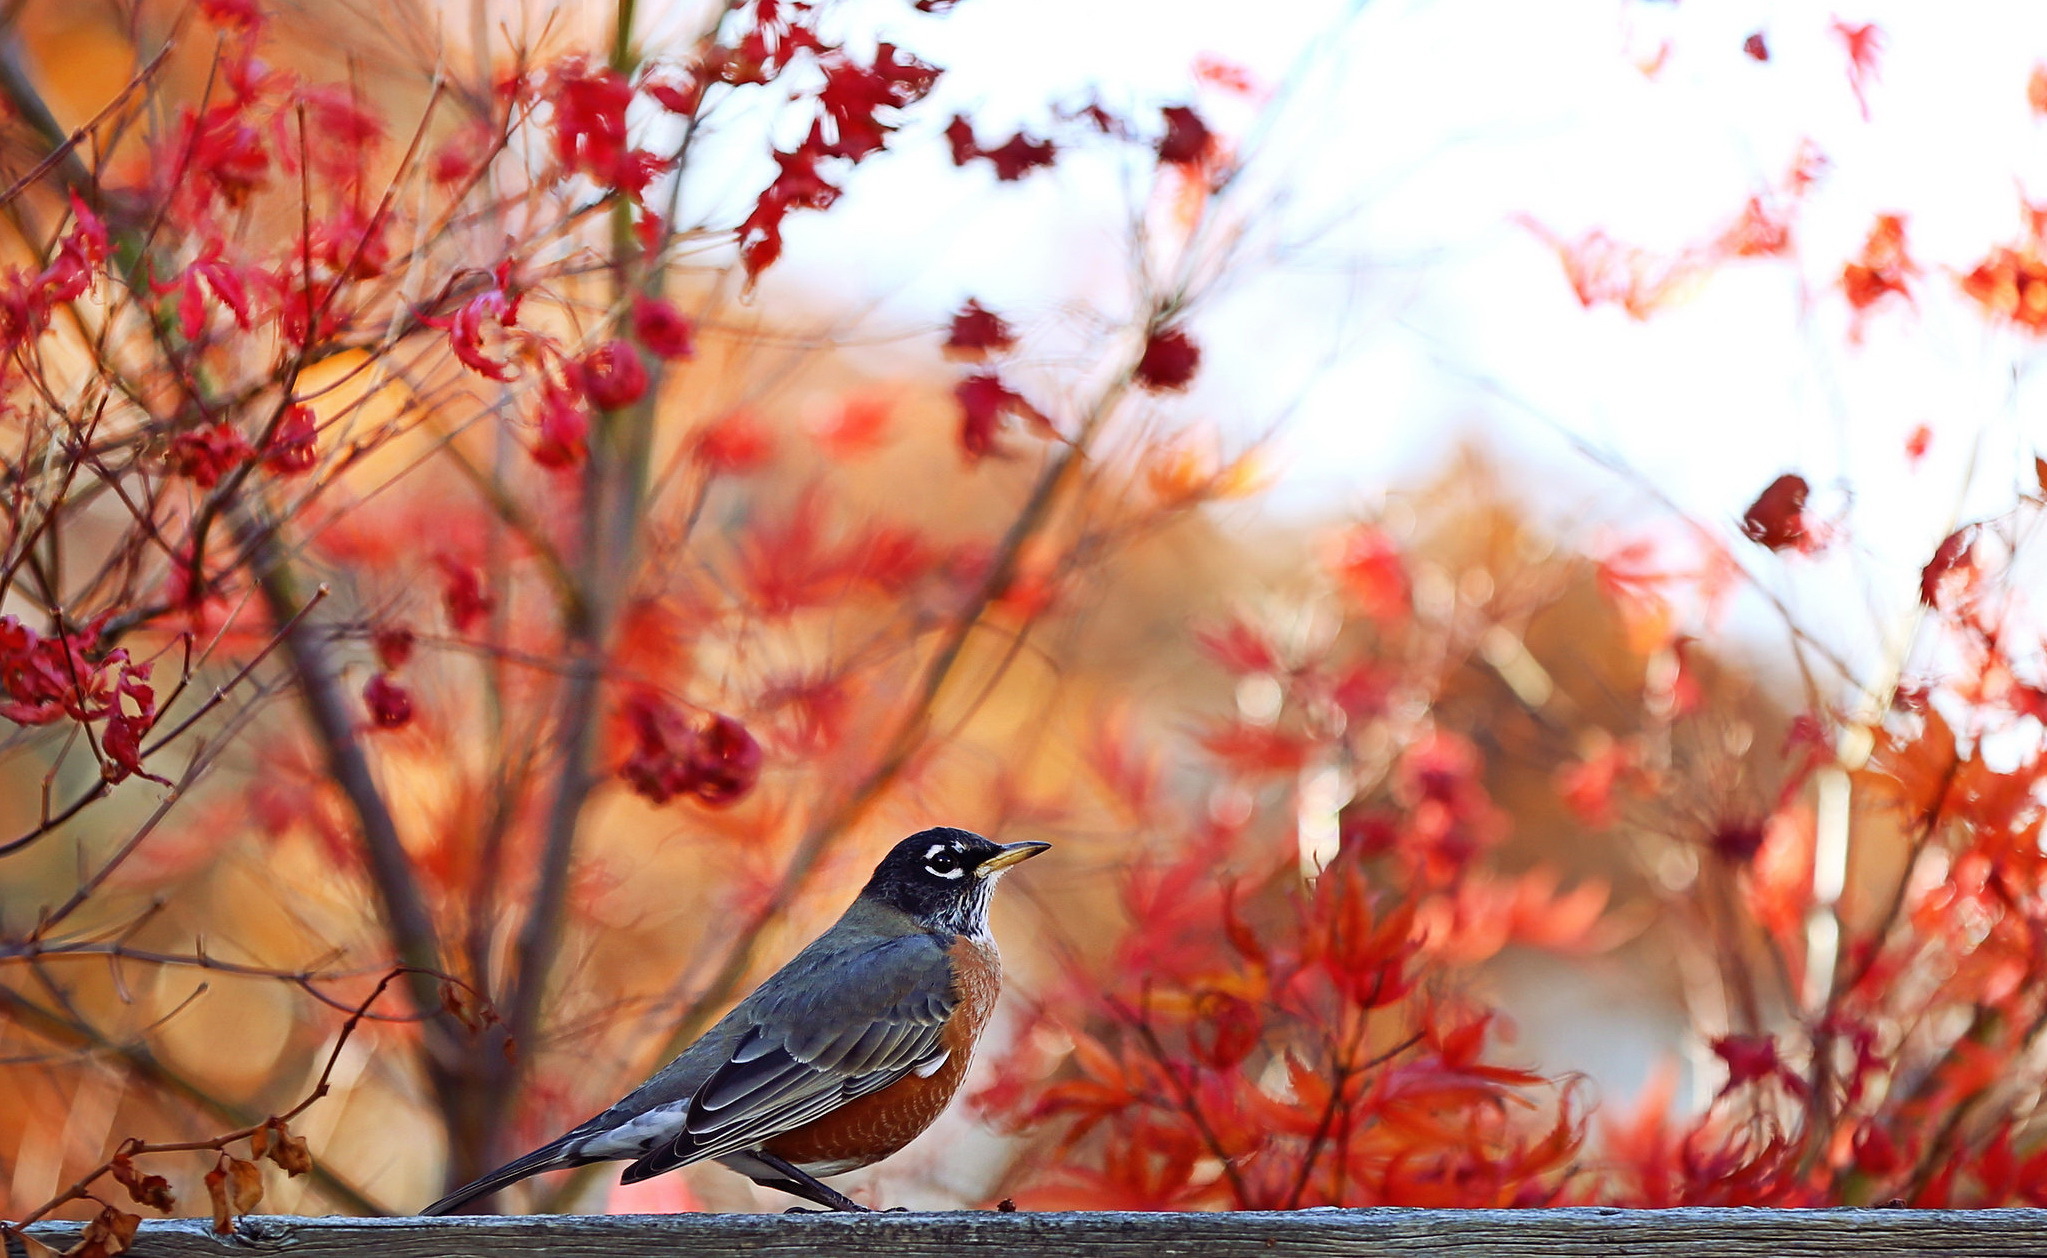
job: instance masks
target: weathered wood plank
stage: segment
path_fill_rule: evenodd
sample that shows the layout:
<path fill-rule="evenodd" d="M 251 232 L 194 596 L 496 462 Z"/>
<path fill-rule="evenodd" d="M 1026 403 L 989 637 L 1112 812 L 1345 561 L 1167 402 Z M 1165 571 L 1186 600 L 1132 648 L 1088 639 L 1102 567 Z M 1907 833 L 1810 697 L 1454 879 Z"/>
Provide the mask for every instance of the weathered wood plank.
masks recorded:
<path fill-rule="evenodd" d="M 528 1216 L 455 1219 L 350 1219 L 261 1216 L 250 1218 L 235 1237 L 217 1238 L 206 1220 L 146 1221 L 131 1253 L 140 1258 L 231 1258 L 236 1255 L 275 1255 L 279 1258 L 476 1258 L 675 1258 L 757 1255 L 766 1258 L 950 1258 L 1000 1254 L 1040 1258 L 1598 1258 L 1839 1258 L 1847 1256 L 1954 1255 L 2001 1258 L 2047 1257 L 2047 1210 L 1974 1211 L 1691 1209 L 1648 1211 L 1584 1208 L 1531 1211 L 1381 1209 L 1234 1214 L 1016 1213 L 825 1215 Z M 39 1224 L 30 1233 L 61 1250 L 75 1238 L 79 1224 Z"/>

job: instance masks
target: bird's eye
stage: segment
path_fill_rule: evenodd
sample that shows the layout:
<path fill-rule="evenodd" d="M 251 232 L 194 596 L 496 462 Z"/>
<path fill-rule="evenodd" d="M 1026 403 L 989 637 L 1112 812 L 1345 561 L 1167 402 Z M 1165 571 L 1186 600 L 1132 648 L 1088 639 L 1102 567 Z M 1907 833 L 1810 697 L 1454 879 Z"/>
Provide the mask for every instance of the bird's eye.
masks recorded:
<path fill-rule="evenodd" d="M 925 863 L 926 871 L 934 876 L 950 880 L 960 878 L 965 872 L 961 865 L 958 853 L 949 847 L 938 847 L 927 853 Z"/>

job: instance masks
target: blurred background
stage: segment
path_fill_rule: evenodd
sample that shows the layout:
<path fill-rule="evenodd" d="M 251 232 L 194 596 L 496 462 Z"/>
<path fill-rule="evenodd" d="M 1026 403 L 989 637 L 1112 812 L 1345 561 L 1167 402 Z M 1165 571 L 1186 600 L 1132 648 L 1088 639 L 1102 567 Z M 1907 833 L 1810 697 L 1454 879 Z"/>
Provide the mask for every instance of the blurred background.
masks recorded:
<path fill-rule="evenodd" d="M 227 687 L 177 788 L 135 777 L 0 862 L 0 1214 L 35 1210 L 125 1138 L 199 1139 L 290 1108 L 331 1068 L 330 1094 L 293 1121 L 320 1170 L 269 1185 L 266 1210 L 404 1213 L 609 1103 L 832 918 L 890 842 L 930 823 L 1056 845 L 1006 884 L 995 915 L 1012 987 L 964 1103 L 902 1156 L 842 1181 L 858 1198 L 911 1207 L 1082 1201 L 1037 1173 L 1031 1089 L 1086 1072 L 1084 976 L 1127 973 L 1145 922 L 1132 881 L 1196 853 L 1272 921 L 1343 852 L 1374 860 L 1381 894 L 1422 914 L 1413 963 L 1427 1006 L 1492 1009 L 1486 1059 L 1571 1085 L 1606 1112 L 1705 1120 L 1745 1071 L 1727 1037 L 1817 1033 L 1893 935 L 1927 848 L 1910 757 L 1937 722 L 1988 772 L 2032 779 L 2043 726 L 2036 452 L 2043 442 L 2034 319 L 1983 279 L 2003 248 L 2036 259 L 2047 91 L 2047 14 L 2032 5 L 1393 2 L 1217 6 L 1005 0 L 701 6 L 640 1 L 633 22 L 631 142 L 677 161 L 629 199 L 556 139 L 580 96 L 560 57 L 613 58 L 613 6 L 443 3 L 86 4 L 33 0 L 10 11 L 8 76 L 68 133 L 127 101 L 87 151 L 109 223 L 156 195 L 184 102 L 229 100 L 270 160 L 254 192 L 197 209 L 189 238 L 152 237 L 156 269 L 293 255 L 306 115 L 264 71 L 329 85 L 384 123 L 331 203 L 384 206 L 411 242 L 363 286 L 353 326 L 276 351 L 208 278 L 205 324 L 162 352 L 251 435 L 270 396 L 304 399 L 321 433 L 309 479 L 249 491 L 290 559 L 247 548 L 203 597 L 152 599 L 181 552 L 148 553 L 121 582 L 9 582 L 0 610 L 26 624 L 140 607 L 125 645 L 200 696 Z M 739 250 L 804 140 L 820 79 L 802 66 L 757 85 L 716 60 L 779 20 L 871 61 L 880 42 L 945 71 L 890 118 L 886 149 L 831 169 L 837 193 L 776 219 L 780 258 L 756 269 Z M 129 391 L 139 513 L 36 482 L 38 406 L 90 396 L 112 355 L 54 353 L 11 379 L 9 480 L 96 554 L 140 519 L 187 538 L 221 495 L 161 460 L 190 417 Z M 589 454 L 549 460 L 535 409 L 566 363 L 633 325 L 633 283 L 684 312 L 695 342 L 615 412 L 643 417 L 644 449 L 593 399 Z M 66 723 L 0 725 L 0 825 L 25 834 L 103 774 Z M 786 1203 L 718 1167 L 623 1188 L 607 1173 L 540 1185 L 507 1209 L 779 1209 Z M 475 371 L 449 318 L 509 256 L 534 338 L 509 383 Z M 408 945 L 390 927 L 408 904 L 431 923 L 437 975 L 342 1041 L 340 1021 Z M 77 325 L 111 340 L 167 321 L 135 276 Z M 1878 1038 L 1900 1062 L 1961 1034 L 1925 993 Z M 7 247 L 27 267 L 65 222 L 62 197 L 33 193 Z M 1951 568 L 1996 596 L 1962 633 L 1935 589 Z M 350 704 L 339 726 L 297 699 L 312 667 Z M 1578 1176 L 1601 1144 L 1585 1150 L 1545 1199 L 1630 1197 Z M 471 183 L 421 173 L 482 135 Z M 366 796 L 381 799 L 401 867 L 379 863 Z M 644 91 L 653 82 L 723 88 L 679 111 Z M 204 1161 L 162 1168 L 186 1204 L 203 1199 Z M 1056 160 L 1004 167 L 1010 135 L 1056 145 Z M 18 124 L 8 179 L 49 151 Z M 9 564 L 47 543 L 17 510 Z M 367 784 L 344 781 L 343 747 L 363 748 Z M 1852 1122 L 1834 1160 L 1866 1173 Z M 1824 1042 L 1785 1069 L 1817 1080 Z"/>

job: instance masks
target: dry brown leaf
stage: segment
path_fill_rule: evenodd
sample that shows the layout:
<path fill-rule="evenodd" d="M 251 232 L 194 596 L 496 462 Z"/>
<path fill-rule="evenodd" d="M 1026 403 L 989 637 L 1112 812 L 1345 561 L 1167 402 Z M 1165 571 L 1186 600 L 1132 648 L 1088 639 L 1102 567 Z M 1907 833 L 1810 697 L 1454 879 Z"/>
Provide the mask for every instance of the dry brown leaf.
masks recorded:
<path fill-rule="evenodd" d="M 143 1173 L 126 1154 L 114 1158 L 110 1166 L 110 1173 L 127 1191 L 135 1202 L 168 1214 L 175 1206 L 175 1200 L 165 1176 Z"/>
<path fill-rule="evenodd" d="M 40 1240 L 24 1233 L 14 1232 L 12 1234 L 22 1247 L 24 1258 L 61 1258 L 58 1250 Z"/>
<path fill-rule="evenodd" d="M 64 1252 L 63 1258 L 112 1258 L 128 1249 L 141 1220 L 140 1215 L 130 1214 L 107 1205 L 86 1225 L 78 1242 Z"/>
<path fill-rule="evenodd" d="M 228 1163 L 229 1196 L 236 1214 L 246 1214 L 255 1210 L 263 1200 L 264 1188 L 260 1168 L 253 1162 L 230 1157 Z"/>
<path fill-rule="evenodd" d="M 220 1235 L 228 1235 L 232 1229 L 232 1211 L 229 1203 L 227 1187 L 227 1173 L 224 1166 L 217 1165 L 204 1176 L 204 1181 L 212 1206 L 214 1231 Z"/>
<path fill-rule="evenodd" d="M 258 1159 L 267 1157 L 294 1178 L 311 1170 L 314 1164 L 305 1138 L 292 1135 L 283 1119 L 272 1117 L 259 1128 L 251 1138 L 253 1156 Z"/>

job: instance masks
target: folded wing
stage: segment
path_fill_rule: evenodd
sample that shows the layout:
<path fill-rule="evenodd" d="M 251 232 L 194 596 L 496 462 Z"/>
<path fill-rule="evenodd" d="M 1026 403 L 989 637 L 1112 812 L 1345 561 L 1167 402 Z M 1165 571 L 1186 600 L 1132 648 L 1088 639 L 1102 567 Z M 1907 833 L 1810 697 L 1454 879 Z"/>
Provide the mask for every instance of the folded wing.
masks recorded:
<path fill-rule="evenodd" d="M 751 1148 L 897 1081 L 944 1058 L 943 1028 L 956 1005 L 951 960 L 939 940 L 923 934 L 886 940 L 869 949 L 832 958 L 757 1008 L 739 1010 L 749 1025 L 731 1040 L 732 1049 L 691 1096 L 679 1131 L 627 1167 L 621 1181 L 632 1183 L 678 1166 Z"/>

